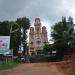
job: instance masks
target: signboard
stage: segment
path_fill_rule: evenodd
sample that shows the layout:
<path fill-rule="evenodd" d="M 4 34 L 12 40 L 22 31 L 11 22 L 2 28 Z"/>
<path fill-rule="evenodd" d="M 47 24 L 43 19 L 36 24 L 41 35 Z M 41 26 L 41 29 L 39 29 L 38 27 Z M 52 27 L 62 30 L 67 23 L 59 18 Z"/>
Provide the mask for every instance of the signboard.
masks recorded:
<path fill-rule="evenodd" d="M 0 36 L 0 48 L 2 48 L 9 49 L 10 45 L 10 36 Z"/>

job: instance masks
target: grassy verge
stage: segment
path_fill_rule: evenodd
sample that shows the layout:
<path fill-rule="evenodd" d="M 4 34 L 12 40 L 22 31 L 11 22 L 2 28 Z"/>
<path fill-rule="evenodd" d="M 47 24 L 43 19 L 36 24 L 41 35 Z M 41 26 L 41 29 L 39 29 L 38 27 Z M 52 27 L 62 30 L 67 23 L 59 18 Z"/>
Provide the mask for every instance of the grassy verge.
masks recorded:
<path fill-rule="evenodd" d="M 17 66 L 18 64 L 18 63 L 11 61 L 13 62 L 9 62 L 4 64 L 0 64 L 0 70 L 5 70 L 13 68 Z"/>

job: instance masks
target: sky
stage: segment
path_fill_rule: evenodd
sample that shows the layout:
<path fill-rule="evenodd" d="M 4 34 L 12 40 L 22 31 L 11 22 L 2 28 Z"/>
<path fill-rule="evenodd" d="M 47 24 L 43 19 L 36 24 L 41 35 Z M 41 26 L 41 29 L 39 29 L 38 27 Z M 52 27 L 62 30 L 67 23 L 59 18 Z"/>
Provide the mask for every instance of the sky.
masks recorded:
<path fill-rule="evenodd" d="M 72 16 L 74 20 L 74 24 L 75 22 L 75 0 L 0 0 L 0 21 L 7 20 L 15 20 L 20 17 L 24 17 L 25 16 L 29 18 L 31 22 L 32 27 L 33 26 L 34 20 L 36 16 L 40 17 L 43 27 L 45 25 L 47 28 L 48 32 L 48 36 L 50 36 L 50 31 L 52 30 L 49 28 L 57 22 L 61 20 L 62 16 L 66 16 L 67 17 Z"/>

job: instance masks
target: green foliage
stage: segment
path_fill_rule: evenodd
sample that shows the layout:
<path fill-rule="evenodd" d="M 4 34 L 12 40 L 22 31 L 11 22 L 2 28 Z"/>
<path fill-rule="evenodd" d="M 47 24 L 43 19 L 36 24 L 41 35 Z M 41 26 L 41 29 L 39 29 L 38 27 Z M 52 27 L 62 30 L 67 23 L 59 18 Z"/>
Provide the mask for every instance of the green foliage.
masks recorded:
<path fill-rule="evenodd" d="M 0 64 L 0 70 L 5 70 L 13 68 L 17 66 L 19 64 L 17 63 L 12 61 L 4 64 Z"/>
<path fill-rule="evenodd" d="M 11 40 L 10 45 L 10 49 L 13 49 L 14 55 L 17 55 L 18 53 L 19 48 L 21 44 L 22 41 L 23 45 L 23 49 L 26 50 L 27 46 L 27 40 L 26 42 L 27 38 L 27 34 L 25 33 L 27 33 L 27 29 L 30 27 L 30 23 L 29 18 L 25 17 L 21 18 L 19 18 L 15 21 L 6 21 L 0 22 L 0 36 L 10 36 L 11 37 L 10 42 Z M 23 32 L 21 32 L 21 30 L 23 27 Z M 23 35 L 23 37 L 20 36 Z M 25 52 L 25 51 L 24 50 L 24 52 Z"/>
<path fill-rule="evenodd" d="M 53 46 L 49 44 L 45 44 L 43 48 L 43 53 L 46 54 L 47 54 L 53 50 L 52 47 Z"/>
<path fill-rule="evenodd" d="M 65 52 L 66 51 L 70 49 L 71 47 L 72 49 L 72 43 L 74 35 L 74 27 L 73 20 L 70 16 L 68 19 L 68 22 L 65 17 L 62 17 L 62 21 L 59 22 L 55 24 L 52 28 L 52 30 L 51 35 L 55 45 L 55 47 L 58 51 L 58 53 L 59 57 L 63 56 Z M 59 56 L 59 54 L 60 54 L 60 55 Z"/>
<path fill-rule="evenodd" d="M 10 26 L 9 21 L 2 21 L 4 22 L 0 22 L 0 36 L 5 36 L 10 35 Z"/>
<path fill-rule="evenodd" d="M 17 55 L 19 47 L 19 37 L 18 39 L 19 35 L 17 34 L 21 34 L 19 32 L 19 25 L 15 22 L 11 21 L 10 24 L 11 25 L 10 32 L 11 32 L 10 35 L 11 38 L 10 41 L 11 39 L 10 44 L 10 48 L 13 49 L 13 54 L 16 55 Z M 15 31 L 16 30 L 18 31 Z M 13 31 L 14 31 L 14 32 L 13 33 Z"/>
<path fill-rule="evenodd" d="M 30 25 L 30 23 L 29 18 L 25 17 L 21 18 L 18 18 L 16 22 L 16 23 L 20 25 L 20 27 L 23 27 L 25 29 L 29 29 Z"/>
<path fill-rule="evenodd" d="M 16 22 L 17 23 L 19 24 L 21 30 L 22 28 L 23 32 L 21 32 L 23 36 L 23 37 L 20 36 L 19 38 L 21 38 L 20 41 L 21 41 L 20 44 L 22 43 L 23 45 L 23 54 L 24 56 L 27 49 L 27 39 L 26 41 L 27 37 L 27 30 L 28 30 L 30 26 L 30 22 L 28 18 L 26 17 L 22 17 L 24 18 L 18 18 Z"/>
<path fill-rule="evenodd" d="M 73 38 L 74 33 L 73 35 L 74 29 L 74 25 L 70 23 L 72 22 L 68 21 L 67 23 L 66 18 L 62 18 L 62 21 L 59 22 L 52 27 L 52 31 L 53 30 L 51 34 L 52 37 L 54 41 L 54 43 L 62 43 L 62 45 L 65 44 L 67 45 L 71 43 L 70 42 L 74 39 Z"/>
<path fill-rule="evenodd" d="M 17 63 L 21 63 L 21 59 L 18 57 L 19 58 L 15 58 L 14 61 L 15 62 Z"/>

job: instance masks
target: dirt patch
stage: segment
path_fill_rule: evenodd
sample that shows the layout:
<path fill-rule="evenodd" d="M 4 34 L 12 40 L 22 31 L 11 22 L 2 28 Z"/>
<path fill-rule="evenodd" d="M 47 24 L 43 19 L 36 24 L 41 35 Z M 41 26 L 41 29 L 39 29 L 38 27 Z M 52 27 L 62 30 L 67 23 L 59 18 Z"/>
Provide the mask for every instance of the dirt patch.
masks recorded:
<path fill-rule="evenodd" d="M 57 66 L 55 65 L 57 64 L 51 63 L 33 63 L 31 64 L 22 64 L 15 68 L 10 70 L 0 72 L 0 75 L 65 75 L 65 74 L 59 71 Z"/>
<path fill-rule="evenodd" d="M 59 69 L 59 71 L 60 71 L 66 74 L 67 75 L 75 75 L 75 60 L 67 60 L 69 61 L 65 61 L 56 63 L 56 64 Z"/>

